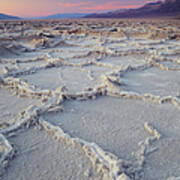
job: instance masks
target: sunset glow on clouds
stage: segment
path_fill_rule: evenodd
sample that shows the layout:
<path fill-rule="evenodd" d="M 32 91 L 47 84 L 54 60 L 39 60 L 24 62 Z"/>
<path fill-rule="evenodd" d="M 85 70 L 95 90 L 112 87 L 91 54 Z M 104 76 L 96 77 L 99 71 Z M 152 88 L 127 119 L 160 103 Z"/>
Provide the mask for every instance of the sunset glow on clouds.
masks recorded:
<path fill-rule="evenodd" d="M 148 0 L 112 0 L 114 1 L 106 0 L 86 0 L 88 1 L 82 0 L 30 0 L 0 0 L 0 13 L 4 13 L 14 15 L 26 17 L 39 16 L 44 16 L 52 14 L 61 13 L 86 13 L 105 12 L 122 8 L 134 8 L 139 7 L 148 2 L 150 1 Z"/>
<path fill-rule="evenodd" d="M 62 7 L 71 9 L 74 10 L 71 8 L 76 8 L 80 10 L 80 11 L 84 10 L 86 12 L 94 11 L 94 12 L 98 11 L 102 11 L 113 10 L 121 8 L 134 8 L 138 6 L 140 4 L 136 4 L 132 5 L 128 3 L 118 2 L 116 1 L 106 2 L 102 4 L 103 3 L 94 3 L 90 1 L 85 2 L 69 3 L 63 3 L 61 2 L 57 4 Z"/>

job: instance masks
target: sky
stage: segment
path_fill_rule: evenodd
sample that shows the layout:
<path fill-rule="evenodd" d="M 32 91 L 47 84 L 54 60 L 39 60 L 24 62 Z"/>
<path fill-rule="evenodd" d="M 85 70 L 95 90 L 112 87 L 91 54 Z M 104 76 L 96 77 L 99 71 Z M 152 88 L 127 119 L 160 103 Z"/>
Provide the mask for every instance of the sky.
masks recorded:
<path fill-rule="evenodd" d="M 151 0 L 0 0 L 0 13 L 8 14 L 23 17 L 28 17 L 45 16 L 53 14 L 62 13 L 91 13 L 100 12 L 98 13 L 124 8 L 134 8 L 139 7 L 150 1 Z"/>

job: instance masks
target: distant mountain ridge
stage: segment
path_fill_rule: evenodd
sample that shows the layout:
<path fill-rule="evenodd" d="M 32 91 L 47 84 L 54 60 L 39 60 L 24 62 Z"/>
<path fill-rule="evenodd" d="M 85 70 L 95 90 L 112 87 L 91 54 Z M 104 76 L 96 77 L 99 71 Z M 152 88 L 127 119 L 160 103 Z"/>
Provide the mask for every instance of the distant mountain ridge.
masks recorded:
<path fill-rule="evenodd" d="M 80 18 L 88 15 L 90 14 L 84 13 L 65 13 L 61 14 L 55 14 L 47 16 L 39 17 L 32 18 L 35 19 L 56 19 L 71 18 Z"/>
<path fill-rule="evenodd" d="M 21 19 L 19 17 L 8 15 L 0 13 L 0 20 L 15 20 L 18 19 L 16 20 Z"/>
<path fill-rule="evenodd" d="M 136 9 L 129 9 L 123 12 L 121 11 L 115 11 L 107 13 L 97 14 L 92 14 L 85 17 L 88 18 L 135 18 L 152 17 L 156 17 L 169 16 L 173 16 L 180 15 L 180 0 L 162 0 L 164 1 L 159 1 L 148 3 L 141 7 Z"/>

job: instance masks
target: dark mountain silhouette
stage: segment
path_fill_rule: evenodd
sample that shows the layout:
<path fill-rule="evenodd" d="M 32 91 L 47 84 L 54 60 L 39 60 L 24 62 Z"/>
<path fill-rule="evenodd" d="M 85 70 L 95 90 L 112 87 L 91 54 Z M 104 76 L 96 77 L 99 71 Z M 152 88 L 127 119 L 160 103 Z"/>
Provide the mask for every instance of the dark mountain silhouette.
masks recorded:
<path fill-rule="evenodd" d="M 156 17 L 169 16 L 173 16 L 180 15 L 180 0 L 164 0 L 162 1 L 152 2 L 147 4 L 142 7 L 135 9 L 129 9 L 122 12 L 122 10 L 118 11 L 111 12 L 99 14 L 92 14 L 85 17 L 88 18 L 135 18 L 152 17 Z"/>
<path fill-rule="evenodd" d="M 0 20 L 16 20 L 17 18 L 17 20 L 21 18 L 14 16 L 12 16 L 0 13 Z"/>

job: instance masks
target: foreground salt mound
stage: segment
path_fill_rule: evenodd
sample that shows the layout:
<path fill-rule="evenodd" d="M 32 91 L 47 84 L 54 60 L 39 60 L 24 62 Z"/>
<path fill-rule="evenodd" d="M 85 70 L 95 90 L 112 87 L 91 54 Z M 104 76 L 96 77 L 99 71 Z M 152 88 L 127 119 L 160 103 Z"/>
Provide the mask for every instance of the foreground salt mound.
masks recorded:
<path fill-rule="evenodd" d="M 77 101 L 65 103 L 63 112 L 55 113 L 50 113 L 43 116 L 45 120 L 53 124 L 62 128 L 67 133 L 73 137 L 77 137 L 88 142 L 94 142 L 99 145 L 102 149 L 115 154 L 118 158 L 131 161 L 134 166 L 141 163 L 142 159 L 138 155 L 142 142 L 146 141 L 149 135 L 144 128 L 144 124 L 147 122 L 154 125 L 165 138 L 160 139 L 155 143 L 149 144 L 144 154 L 145 164 L 145 178 L 149 180 L 155 175 L 160 179 L 168 178 L 170 173 L 172 175 L 179 170 L 179 163 L 180 159 L 178 155 L 178 149 L 174 148 L 178 145 L 180 134 L 178 130 L 180 127 L 178 121 L 180 113 L 176 108 L 171 105 L 159 105 L 133 100 L 118 99 L 109 97 L 105 97 L 103 98 L 99 98 L 95 100 L 85 101 Z M 171 154 L 177 155 L 175 159 L 173 155 L 168 157 L 165 152 L 167 148 L 162 147 L 167 143 L 171 145 Z M 165 162 L 172 162 L 174 166 L 171 170 L 171 164 L 166 164 Z M 161 166 L 163 173 L 158 170 Z M 129 178 L 133 176 L 132 174 L 128 174 Z M 164 163 L 163 159 L 167 159 Z M 142 172 L 143 170 L 143 164 L 142 166 Z"/>
<path fill-rule="evenodd" d="M 33 129 L 27 129 L 8 139 L 18 150 L 17 155 L 16 153 L 16 158 L 11 161 L 8 169 L 1 178 L 5 180 L 20 179 L 30 179 L 34 180 L 41 179 L 72 179 L 77 180 L 75 179 L 83 180 L 90 179 L 92 180 L 97 179 L 101 179 L 101 176 L 96 173 L 95 172 L 90 162 L 86 157 L 83 152 L 79 147 L 74 147 L 63 142 L 63 140 L 58 142 L 56 141 L 44 131 L 40 131 Z"/>

